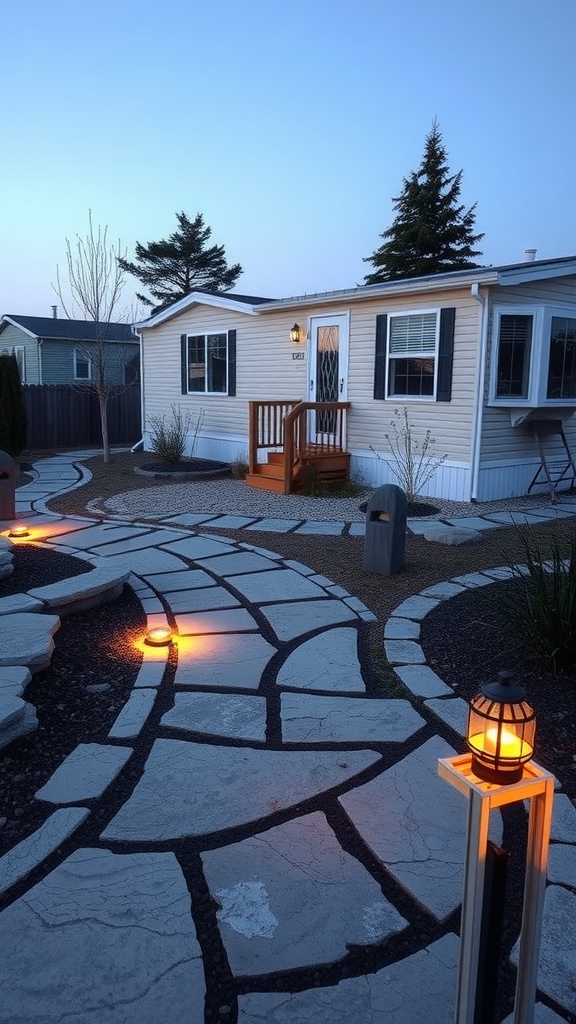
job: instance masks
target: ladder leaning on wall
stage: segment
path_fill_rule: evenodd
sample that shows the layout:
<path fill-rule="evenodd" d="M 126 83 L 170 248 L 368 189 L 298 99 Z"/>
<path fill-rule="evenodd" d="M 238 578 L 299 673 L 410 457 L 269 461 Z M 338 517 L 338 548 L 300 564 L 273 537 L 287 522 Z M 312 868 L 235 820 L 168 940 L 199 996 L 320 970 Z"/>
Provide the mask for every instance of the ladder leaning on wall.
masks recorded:
<path fill-rule="evenodd" d="M 564 432 L 562 420 L 558 419 L 533 419 L 531 423 L 533 436 L 537 444 L 541 463 L 528 488 L 528 494 L 536 486 L 546 482 L 548 486 L 552 503 L 558 503 L 556 488 L 561 482 L 570 484 L 572 489 L 576 481 L 576 466 Z M 545 445 L 555 441 L 560 441 L 560 446 L 554 453 L 546 452 Z"/>

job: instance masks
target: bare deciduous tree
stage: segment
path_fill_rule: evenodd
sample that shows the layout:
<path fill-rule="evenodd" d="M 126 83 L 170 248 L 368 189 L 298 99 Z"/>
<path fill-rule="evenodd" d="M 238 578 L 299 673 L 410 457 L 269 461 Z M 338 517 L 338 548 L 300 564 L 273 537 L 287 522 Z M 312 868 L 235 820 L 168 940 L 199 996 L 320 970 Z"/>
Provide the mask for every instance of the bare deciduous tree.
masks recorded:
<path fill-rule="evenodd" d="M 86 237 L 77 236 L 74 244 L 66 237 L 66 272 L 68 280 L 68 289 L 66 298 L 60 274 L 60 269 L 57 265 L 55 290 L 69 319 L 82 319 L 92 322 L 95 326 L 94 333 L 81 350 L 92 366 L 92 380 L 81 387 L 89 387 L 97 395 L 101 422 L 104 463 L 110 462 L 110 449 L 108 431 L 108 402 L 112 393 L 117 393 L 117 385 L 111 382 L 111 374 L 106 372 L 111 323 L 131 323 L 128 308 L 121 306 L 125 275 L 118 262 L 127 255 L 119 240 L 116 245 L 108 242 L 108 227 L 94 226 L 90 210 Z"/>

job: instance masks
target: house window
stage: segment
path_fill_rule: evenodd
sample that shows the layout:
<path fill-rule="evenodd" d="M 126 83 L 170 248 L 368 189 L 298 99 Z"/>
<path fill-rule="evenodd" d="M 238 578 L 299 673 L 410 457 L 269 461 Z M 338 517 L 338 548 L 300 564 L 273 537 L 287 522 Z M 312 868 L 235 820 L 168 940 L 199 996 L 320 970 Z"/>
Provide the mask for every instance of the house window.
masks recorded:
<path fill-rule="evenodd" d="M 91 363 L 86 353 L 78 349 L 74 349 L 74 377 L 76 380 L 89 381 L 91 378 Z"/>
<path fill-rule="evenodd" d="M 576 398 L 576 318 L 552 316 L 551 320 L 550 343 L 547 382 L 547 399 L 553 399 Z"/>
<path fill-rule="evenodd" d="M 17 362 L 20 380 L 21 382 L 25 382 L 26 377 L 25 358 L 25 350 L 24 346 L 13 346 L 11 352 L 15 357 Z"/>
<path fill-rule="evenodd" d="M 509 396 L 525 399 L 528 395 L 533 316 L 524 314 L 503 314 L 500 318 L 498 345 L 498 360 L 496 394 L 498 398 Z"/>
<path fill-rule="evenodd" d="M 188 347 L 187 356 L 187 381 L 189 393 L 209 393 L 226 394 L 228 389 L 228 339 L 226 333 L 217 333 L 188 336 L 187 343 Z"/>
<path fill-rule="evenodd" d="M 538 407 L 543 405 L 558 406 L 576 406 L 576 311 L 573 307 L 535 306 L 496 307 L 494 313 L 494 347 L 492 366 L 491 402 L 508 406 Z"/>
<path fill-rule="evenodd" d="M 437 311 L 396 315 L 390 315 L 389 323 L 387 380 L 387 397 L 414 397 L 435 398 L 439 328 L 439 316 Z"/>

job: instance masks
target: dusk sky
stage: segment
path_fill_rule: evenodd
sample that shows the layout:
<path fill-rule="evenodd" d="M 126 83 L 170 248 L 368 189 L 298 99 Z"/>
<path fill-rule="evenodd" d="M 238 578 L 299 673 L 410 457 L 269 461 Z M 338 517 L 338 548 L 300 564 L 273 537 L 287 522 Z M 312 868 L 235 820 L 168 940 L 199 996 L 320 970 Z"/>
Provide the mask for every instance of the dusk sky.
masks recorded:
<path fill-rule="evenodd" d="M 437 117 L 452 173 L 463 169 L 462 202 L 477 205 L 476 230 L 485 232 L 481 262 L 491 264 L 521 261 L 525 247 L 537 247 L 537 259 L 576 254 L 576 4 L 575 0 L 435 0 L 105 0 L 0 0 L 1 75 L 0 252 L 0 313 L 51 315 L 57 264 L 65 263 L 65 240 L 86 232 L 88 212 L 133 254 L 134 243 L 156 241 L 176 229 L 175 211 L 201 212 L 213 232 L 211 243 L 224 244 L 229 263 L 240 262 L 245 271 L 236 284 L 238 292 L 277 297 L 360 285 L 371 268 L 361 261 L 380 245 L 379 235 L 393 220 L 392 198 L 400 193 L 403 177 L 418 167 L 432 122 Z M 138 284 L 129 278 L 125 292 L 127 306 Z"/>

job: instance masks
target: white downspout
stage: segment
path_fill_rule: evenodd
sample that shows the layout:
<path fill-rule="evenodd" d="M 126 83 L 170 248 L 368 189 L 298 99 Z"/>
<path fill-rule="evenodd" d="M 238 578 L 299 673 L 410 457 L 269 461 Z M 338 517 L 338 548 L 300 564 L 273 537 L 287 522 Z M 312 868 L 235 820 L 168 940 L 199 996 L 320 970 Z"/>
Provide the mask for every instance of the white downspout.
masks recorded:
<path fill-rule="evenodd" d="M 471 460 L 471 501 L 477 501 L 479 476 L 483 413 L 488 327 L 488 309 L 486 297 L 480 292 L 479 285 L 476 281 L 471 287 L 471 295 L 481 306 L 481 313 L 479 338 L 480 342 L 476 370 L 476 387 L 472 437 Z"/>
<path fill-rule="evenodd" d="M 38 368 L 38 381 L 39 385 L 43 385 L 43 376 L 42 353 L 42 349 L 43 339 L 39 338 L 37 342 Z"/>

